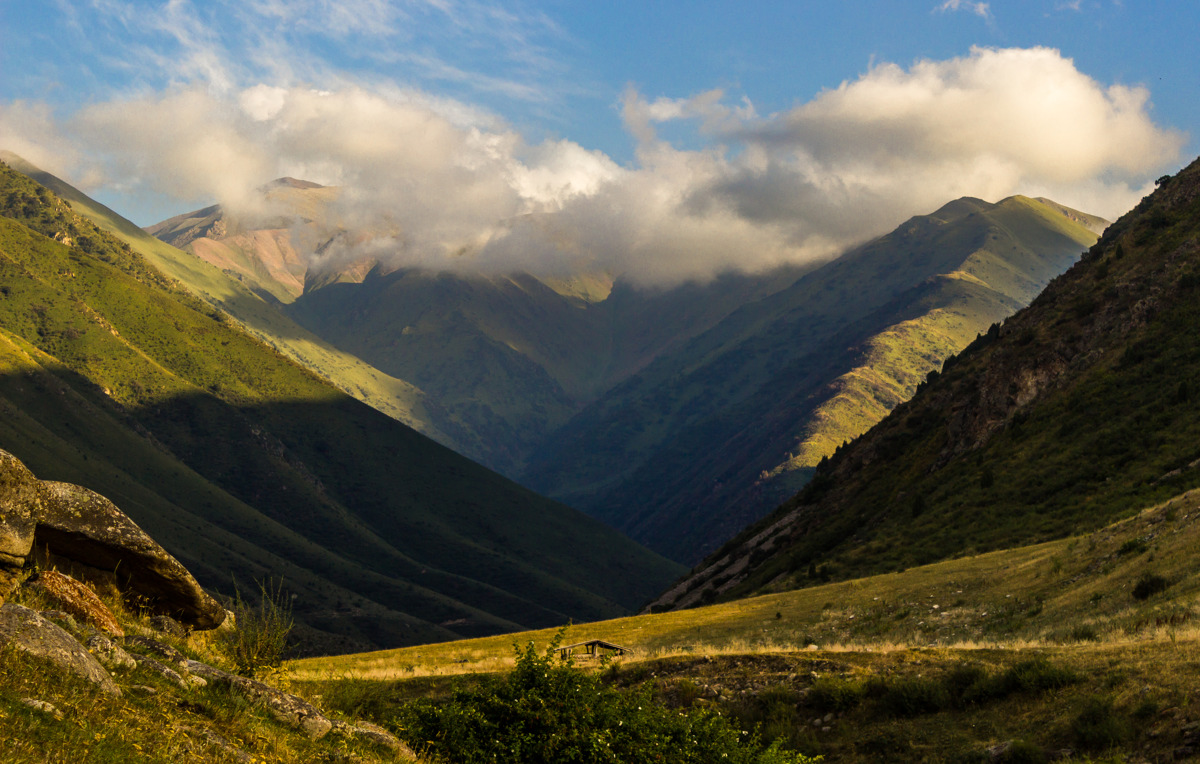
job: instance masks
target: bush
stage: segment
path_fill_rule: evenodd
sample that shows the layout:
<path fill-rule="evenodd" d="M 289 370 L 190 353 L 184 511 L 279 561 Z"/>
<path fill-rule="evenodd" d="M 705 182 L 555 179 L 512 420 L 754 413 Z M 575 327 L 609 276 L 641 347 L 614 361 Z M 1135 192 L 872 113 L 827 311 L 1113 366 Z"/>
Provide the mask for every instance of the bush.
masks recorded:
<path fill-rule="evenodd" d="M 1115 711 L 1111 699 L 1091 698 L 1086 701 L 1080 712 L 1072 722 L 1071 727 L 1077 743 L 1080 747 L 1090 750 L 1106 750 L 1123 744 L 1131 737 L 1131 725 Z"/>
<path fill-rule="evenodd" d="M 257 607 L 246 602 L 236 587 L 234 607 L 235 627 L 224 639 L 223 646 L 237 673 L 249 677 L 258 677 L 280 667 L 288 645 L 288 638 L 294 625 L 290 601 L 285 595 L 280 581 L 273 588 L 269 582 L 259 582 L 260 597 Z"/>
<path fill-rule="evenodd" d="M 850 680 L 835 678 L 818 678 L 810 688 L 807 698 L 809 704 L 819 710 L 827 712 L 838 712 L 848 710 L 858 705 L 865 694 L 865 690 L 862 684 Z"/>
<path fill-rule="evenodd" d="M 881 687 L 876 699 L 882 711 L 894 716 L 909 717 L 940 711 L 950 705 L 950 695 L 944 683 L 932 679 L 920 677 L 907 677 L 888 682 Z"/>
<path fill-rule="evenodd" d="M 1132 591 L 1132 596 L 1138 600 L 1144 600 L 1155 594 L 1163 591 L 1170 585 L 1167 579 L 1157 574 L 1147 573 L 1142 575 L 1136 583 Z"/>
<path fill-rule="evenodd" d="M 516 666 L 508 676 L 493 679 L 481 688 L 457 692 L 448 700 L 418 700 L 401 708 L 397 720 L 413 743 L 424 747 L 429 757 L 448 762 L 521 762 L 528 764 L 574 762 L 580 764 L 652 761 L 664 764 L 719 761 L 735 764 L 806 764 L 815 760 L 783 749 L 778 742 L 764 748 L 757 735 L 735 730 L 725 718 L 704 708 L 681 713 L 653 700 L 649 684 L 634 691 L 622 691 L 604 684 L 596 675 L 577 670 L 569 661 L 554 660 L 559 637 L 540 655 L 532 643 L 517 652 Z"/>

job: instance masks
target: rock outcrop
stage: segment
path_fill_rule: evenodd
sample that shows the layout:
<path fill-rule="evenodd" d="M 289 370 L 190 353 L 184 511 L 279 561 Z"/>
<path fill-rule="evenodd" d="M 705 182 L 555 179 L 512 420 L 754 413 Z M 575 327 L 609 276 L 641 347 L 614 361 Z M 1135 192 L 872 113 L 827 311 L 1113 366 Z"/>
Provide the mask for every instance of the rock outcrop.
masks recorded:
<path fill-rule="evenodd" d="M 235 675 L 193 660 L 188 660 L 185 665 L 189 672 L 213 682 L 226 685 L 245 696 L 253 703 L 266 707 L 278 721 L 303 732 L 313 739 L 320 739 L 334 727 L 333 722 L 322 714 L 316 707 L 299 698 L 258 681 Z"/>
<path fill-rule="evenodd" d="M 48 660 L 65 670 L 89 681 L 107 694 L 120 695 L 120 690 L 104 667 L 73 637 L 63 629 L 32 610 L 13 603 L 5 603 L 0 609 L 0 646 L 12 645 L 22 652 Z"/>
<path fill-rule="evenodd" d="M 115 572 L 118 586 L 124 591 L 132 592 L 151 610 L 169 616 L 195 629 L 213 629 L 225 619 L 225 609 L 204 591 L 188 571 L 110 501 L 93 491 L 67 483 L 45 481 L 45 507 L 37 519 L 35 542 L 39 549 L 48 549 L 49 553 L 98 570 Z"/>
<path fill-rule="evenodd" d="M 0 450 L 0 603 L 2 603 L 15 586 L 20 572 L 33 544 L 37 519 L 44 507 L 45 490 L 42 484 L 22 462 L 7 452 Z"/>

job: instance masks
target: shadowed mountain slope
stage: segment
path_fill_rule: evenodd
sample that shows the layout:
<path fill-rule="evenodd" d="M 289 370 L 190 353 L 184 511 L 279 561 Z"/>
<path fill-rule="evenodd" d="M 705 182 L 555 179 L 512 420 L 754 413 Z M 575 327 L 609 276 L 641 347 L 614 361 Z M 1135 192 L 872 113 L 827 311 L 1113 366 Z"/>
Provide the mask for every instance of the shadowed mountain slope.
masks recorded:
<path fill-rule="evenodd" d="M 1159 189 L 1110 227 L 1080 262 L 1050 284 L 1031 305 L 983 335 L 931 377 L 916 396 L 822 465 L 802 492 L 709 557 L 658 602 L 659 607 L 679 607 L 709 599 L 803 586 L 813 579 L 854 576 L 1082 532 L 1200 485 L 1200 407 L 1196 406 L 1200 353 L 1194 337 L 1200 314 L 1200 160 L 1173 177 L 1161 179 Z"/>
<path fill-rule="evenodd" d="M 281 576 L 296 595 L 296 610 L 320 650 L 409 643 L 612 615 L 640 604 L 676 572 L 678 568 L 574 510 L 535 495 L 347 396 L 234 326 L 225 314 L 196 298 L 126 245 L 103 232 L 48 190 L 0 165 L 0 443 L 43 477 L 85 485 L 109 497 L 214 589 L 228 592 L 234 583 Z"/>
<path fill-rule="evenodd" d="M 536 453 L 522 479 L 528 485 L 596 515 L 671 558 L 695 561 L 802 486 L 820 459 L 867 428 L 909 397 L 926 374 L 992 324 L 1028 303 L 1049 280 L 1067 268 L 1096 235 L 1058 208 L 1020 196 L 994 204 L 964 197 L 930 215 L 913 218 L 895 231 L 801 277 L 787 288 L 747 304 L 680 349 L 665 355 L 576 416 Z"/>

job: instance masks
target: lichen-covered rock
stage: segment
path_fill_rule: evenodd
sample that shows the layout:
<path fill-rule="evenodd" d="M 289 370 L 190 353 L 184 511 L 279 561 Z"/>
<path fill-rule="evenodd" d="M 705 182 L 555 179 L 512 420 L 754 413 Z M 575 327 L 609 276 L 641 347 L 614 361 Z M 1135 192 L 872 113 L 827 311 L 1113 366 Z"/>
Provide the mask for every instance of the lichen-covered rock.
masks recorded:
<path fill-rule="evenodd" d="M 80 582 L 55 570 L 46 570 L 40 572 L 31 584 L 39 589 L 48 597 L 58 603 L 61 609 L 76 619 L 114 636 L 124 636 L 124 631 L 111 611 L 93 590 Z"/>
<path fill-rule="evenodd" d="M 313 739 L 320 739 L 334 727 L 333 722 L 326 717 L 315 707 L 300 698 L 257 681 L 229 673 L 194 660 L 186 660 L 185 668 L 192 674 L 204 677 L 210 681 L 228 686 L 242 694 L 253 703 L 266 707 L 278 721 L 303 732 Z"/>
<path fill-rule="evenodd" d="M 172 646 L 155 639 L 138 635 L 124 638 L 125 646 L 140 653 L 150 653 L 176 667 L 185 668 L 187 659 L 183 654 Z"/>
<path fill-rule="evenodd" d="M 416 756 L 409 746 L 379 725 L 364 721 L 347 722 L 339 720 L 333 720 L 333 728 L 339 733 L 347 736 L 366 740 L 390 749 L 402 758 L 416 761 Z"/>
<path fill-rule="evenodd" d="M 159 661 L 148 656 L 137 654 L 132 656 L 139 666 L 166 679 L 182 689 L 188 689 L 190 685 L 179 672 Z"/>
<path fill-rule="evenodd" d="M 120 690 L 104 667 L 76 640 L 63 629 L 32 610 L 12 603 L 5 603 L 0 609 L 0 647 L 11 644 L 19 650 L 28 654 L 46 659 L 66 670 L 91 682 L 104 692 L 113 695 L 120 695 Z"/>
<path fill-rule="evenodd" d="M 137 663 L 124 649 L 117 645 L 105 635 L 97 633 L 88 638 L 83 645 L 94 655 L 101 664 L 111 671 L 136 668 Z"/>
<path fill-rule="evenodd" d="M 17 583 L 17 578 L 31 549 L 35 535 L 36 522 L 43 510 L 45 499 L 45 490 L 42 484 L 22 462 L 7 452 L 0 450 L 0 604 L 4 601 Z"/>
<path fill-rule="evenodd" d="M 72 484 L 44 481 L 45 508 L 37 518 L 35 541 L 39 548 L 46 546 L 52 554 L 101 570 L 113 571 L 121 588 L 136 593 L 151 610 L 173 618 L 196 629 L 211 629 L 219 625 L 225 617 L 225 609 L 204 591 L 187 570 L 110 501 L 94 492 Z"/>

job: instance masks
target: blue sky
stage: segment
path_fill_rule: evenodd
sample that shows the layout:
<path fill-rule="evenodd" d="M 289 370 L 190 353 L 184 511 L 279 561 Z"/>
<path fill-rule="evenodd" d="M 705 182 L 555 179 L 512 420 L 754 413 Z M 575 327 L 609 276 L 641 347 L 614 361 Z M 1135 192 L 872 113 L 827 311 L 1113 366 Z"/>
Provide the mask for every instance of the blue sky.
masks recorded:
<path fill-rule="evenodd" d="M 142 225 L 215 201 L 252 208 L 254 187 L 281 174 L 297 174 L 346 188 L 341 224 L 390 233 L 365 238 L 410 262 L 438 265 L 467 251 L 476 267 L 574 268 L 589 264 L 637 274 L 646 282 L 705 277 L 724 268 L 759 269 L 786 260 L 823 257 L 959 195 L 1041 194 L 1111 217 L 1129 208 L 1160 173 L 1174 171 L 1197 155 L 1200 79 L 1193 49 L 1200 5 L 1192 1 L 1138 3 L 1105 0 L 869 2 L 507 2 L 483 0 L 0 0 L 0 144 L 68 178 Z"/>

